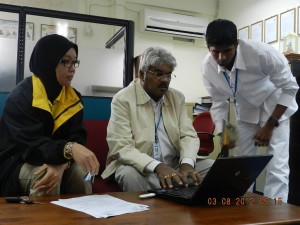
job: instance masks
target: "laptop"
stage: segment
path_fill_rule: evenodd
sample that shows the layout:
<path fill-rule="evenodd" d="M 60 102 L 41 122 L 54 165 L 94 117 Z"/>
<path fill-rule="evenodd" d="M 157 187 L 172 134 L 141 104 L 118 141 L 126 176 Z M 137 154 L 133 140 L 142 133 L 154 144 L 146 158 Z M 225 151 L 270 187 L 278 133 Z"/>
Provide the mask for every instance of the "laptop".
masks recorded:
<path fill-rule="evenodd" d="M 256 156 L 221 157 L 217 158 L 205 177 L 204 178 L 199 185 L 195 186 L 173 188 L 173 189 L 162 189 L 149 190 L 149 192 L 155 193 L 159 197 L 185 204 L 192 205 L 200 204 L 205 205 L 209 204 L 209 198 L 219 202 L 226 198 L 236 198 L 244 195 L 271 159 L 273 155 L 260 155 Z"/>

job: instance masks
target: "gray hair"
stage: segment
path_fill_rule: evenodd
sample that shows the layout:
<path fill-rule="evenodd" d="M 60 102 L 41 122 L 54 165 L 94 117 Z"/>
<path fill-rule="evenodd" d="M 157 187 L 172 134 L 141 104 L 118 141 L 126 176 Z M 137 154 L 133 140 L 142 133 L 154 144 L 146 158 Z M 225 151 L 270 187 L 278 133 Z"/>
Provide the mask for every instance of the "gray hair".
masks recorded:
<path fill-rule="evenodd" d="M 163 65 L 169 65 L 173 71 L 177 64 L 176 61 L 175 57 L 169 52 L 166 50 L 160 47 L 148 47 L 144 52 L 141 57 L 139 68 L 139 70 L 141 70 L 145 72 L 152 66 L 155 67 L 159 67 Z"/>

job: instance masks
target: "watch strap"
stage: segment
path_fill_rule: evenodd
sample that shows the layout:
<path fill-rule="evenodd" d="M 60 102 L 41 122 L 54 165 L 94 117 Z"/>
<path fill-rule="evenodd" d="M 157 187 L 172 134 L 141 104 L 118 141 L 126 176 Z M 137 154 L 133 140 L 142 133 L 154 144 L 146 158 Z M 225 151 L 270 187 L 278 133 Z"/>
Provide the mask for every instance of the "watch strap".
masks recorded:
<path fill-rule="evenodd" d="M 72 147 L 73 149 L 74 142 L 68 142 L 64 147 L 64 157 L 69 160 L 73 158 L 72 151 Z"/>
<path fill-rule="evenodd" d="M 270 116 L 267 122 L 271 125 L 275 127 L 278 127 L 279 125 L 279 124 L 278 120 L 271 116 L 271 118 Z"/>

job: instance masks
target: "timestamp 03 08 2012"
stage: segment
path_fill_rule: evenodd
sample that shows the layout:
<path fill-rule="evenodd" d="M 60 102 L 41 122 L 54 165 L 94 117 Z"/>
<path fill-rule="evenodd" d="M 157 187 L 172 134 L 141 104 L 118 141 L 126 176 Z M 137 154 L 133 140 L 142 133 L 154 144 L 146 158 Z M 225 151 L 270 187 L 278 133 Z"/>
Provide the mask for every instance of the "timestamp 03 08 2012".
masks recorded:
<path fill-rule="evenodd" d="M 242 196 L 244 197 L 230 198 L 221 198 L 211 197 L 207 199 L 207 204 L 210 206 L 220 206 L 233 205 L 237 206 L 250 205 L 282 205 L 282 197 L 274 198 L 273 199 L 262 196 L 260 197 L 250 197 Z"/>

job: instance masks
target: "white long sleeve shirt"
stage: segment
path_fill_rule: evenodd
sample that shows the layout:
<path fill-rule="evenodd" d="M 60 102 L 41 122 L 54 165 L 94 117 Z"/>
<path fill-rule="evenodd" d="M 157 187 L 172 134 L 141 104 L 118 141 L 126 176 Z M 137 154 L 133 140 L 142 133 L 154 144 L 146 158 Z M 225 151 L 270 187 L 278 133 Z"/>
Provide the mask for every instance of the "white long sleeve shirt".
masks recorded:
<path fill-rule="evenodd" d="M 236 102 L 236 108 L 240 120 L 252 123 L 258 123 L 260 118 L 260 110 L 264 107 L 268 114 L 271 115 L 276 105 L 280 104 L 288 107 L 280 119 L 281 121 L 291 116 L 298 108 L 295 97 L 299 87 L 294 76 L 292 74 L 287 60 L 283 55 L 270 45 L 258 42 L 239 40 L 236 57 L 233 70 L 238 70 L 237 85 L 235 96 Z M 233 97 L 233 92 L 226 80 L 224 76 L 224 68 L 218 65 L 209 52 L 203 61 L 202 70 L 204 83 L 213 100 L 213 104 L 210 111 L 218 133 L 222 131 L 222 120 L 227 121 L 228 115 L 228 109 L 229 105 L 227 101 L 228 97 Z M 231 71 L 232 75 L 236 74 L 236 71 Z"/>
<path fill-rule="evenodd" d="M 156 160 L 154 160 L 147 165 L 145 169 L 146 171 L 150 172 L 154 172 L 156 166 L 162 162 L 168 165 L 171 165 L 176 155 L 175 147 L 172 144 L 164 127 L 164 121 L 162 117 L 159 124 L 158 128 L 157 126 L 157 130 L 160 146 L 161 152 L 161 159 L 160 161 Z M 156 127 L 157 125 L 161 114 L 162 107 L 164 96 L 160 101 L 156 102 L 150 98 L 150 96 L 145 92 L 146 95 L 149 96 L 150 101 L 153 109 L 155 120 Z M 193 168 L 195 164 L 191 158 L 184 157 L 180 163 L 180 164 L 185 163 L 189 163 Z M 151 156 L 154 158 L 154 155 Z"/>

